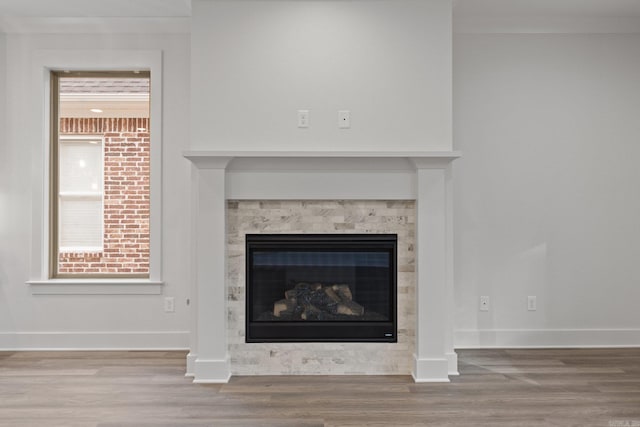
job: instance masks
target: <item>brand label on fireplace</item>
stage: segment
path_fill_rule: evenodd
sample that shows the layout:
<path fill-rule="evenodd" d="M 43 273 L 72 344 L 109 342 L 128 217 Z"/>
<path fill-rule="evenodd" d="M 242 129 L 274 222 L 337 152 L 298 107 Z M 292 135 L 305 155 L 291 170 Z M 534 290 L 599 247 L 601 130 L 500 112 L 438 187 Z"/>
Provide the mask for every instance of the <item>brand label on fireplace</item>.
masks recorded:
<path fill-rule="evenodd" d="M 384 336 L 387 337 L 391 337 L 394 335 L 391 333 L 385 333 Z"/>

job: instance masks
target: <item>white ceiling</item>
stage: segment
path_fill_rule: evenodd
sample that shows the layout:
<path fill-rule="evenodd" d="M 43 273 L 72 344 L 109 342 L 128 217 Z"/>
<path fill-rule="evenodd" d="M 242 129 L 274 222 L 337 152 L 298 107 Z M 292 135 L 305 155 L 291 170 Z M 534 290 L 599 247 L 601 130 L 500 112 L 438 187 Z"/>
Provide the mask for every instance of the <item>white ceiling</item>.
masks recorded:
<path fill-rule="evenodd" d="M 191 15 L 191 0 L 0 0 L 0 15 L 19 17 L 187 17 Z M 505 16 L 545 15 L 632 16 L 640 16 L 640 0 L 454 0 L 454 14 L 461 16 L 476 15 Z"/>
<path fill-rule="evenodd" d="M 37 33 L 75 33 L 110 32 L 119 33 L 190 32 L 191 0 L 0 0 L 0 32 Z M 454 31 L 458 33 L 590 33 L 640 33 L 640 0 L 454 0 Z"/>

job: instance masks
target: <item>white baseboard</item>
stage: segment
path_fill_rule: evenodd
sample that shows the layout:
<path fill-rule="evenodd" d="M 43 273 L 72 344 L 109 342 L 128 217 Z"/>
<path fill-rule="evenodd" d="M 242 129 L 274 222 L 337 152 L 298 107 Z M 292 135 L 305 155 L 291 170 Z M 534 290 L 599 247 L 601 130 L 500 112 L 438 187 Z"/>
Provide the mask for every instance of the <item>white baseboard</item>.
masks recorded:
<path fill-rule="evenodd" d="M 189 348 L 189 331 L 130 332 L 109 332 L 24 332 L 12 333 L 0 332 L 0 351 L 47 351 L 64 350 L 68 351 L 79 350 L 185 350 Z"/>
<path fill-rule="evenodd" d="M 456 349 L 489 348 L 557 348 L 618 347 L 640 347 L 640 329 L 543 329 L 539 330 L 529 329 L 490 329 L 478 330 L 467 329 L 463 330 L 456 330 L 454 341 Z"/>
<path fill-rule="evenodd" d="M 228 359 L 218 360 L 195 359 L 194 366 L 194 383 L 204 384 L 215 383 L 227 383 L 231 377 L 230 362 Z"/>
<path fill-rule="evenodd" d="M 192 351 L 186 356 L 186 371 L 185 376 L 188 377 L 194 377 L 195 375 L 195 363 L 197 359 L 197 354 Z"/>
<path fill-rule="evenodd" d="M 449 359 L 445 357 L 436 359 L 435 358 L 423 359 L 419 359 L 414 353 L 414 366 L 411 374 L 415 383 L 430 382 L 449 382 Z"/>
<path fill-rule="evenodd" d="M 450 352 L 445 354 L 448 364 L 448 375 L 451 376 L 455 376 L 459 375 L 458 366 L 458 357 L 456 353 L 455 352 Z"/>

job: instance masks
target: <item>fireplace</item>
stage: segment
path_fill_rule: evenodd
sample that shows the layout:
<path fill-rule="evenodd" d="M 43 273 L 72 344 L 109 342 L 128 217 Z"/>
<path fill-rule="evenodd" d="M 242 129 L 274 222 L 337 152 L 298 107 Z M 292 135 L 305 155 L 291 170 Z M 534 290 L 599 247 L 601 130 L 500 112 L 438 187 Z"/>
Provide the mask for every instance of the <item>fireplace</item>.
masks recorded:
<path fill-rule="evenodd" d="M 453 263 L 451 162 L 460 155 L 456 152 L 374 152 L 248 151 L 240 152 L 195 151 L 184 154 L 193 163 L 193 240 L 192 337 L 186 371 L 198 383 L 227 382 L 231 375 L 262 375 L 359 374 L 394 375 L 411 373 L 417 382 L 448 381 L 448 375 L 457 375 L 457 358 L 453 348 Z M 247 342 L 247 313 L 246 234 L 282 234 L 339 233 L 352 236 L 356 233 L 397 235 L 397 343 L 379 342 L 309 342 L 265 342 Z M 345 279 L 316 279 L 322 285 L 350 284 Z M 286 286 L 274 300 L 262 311 L 273 310 L 273 304 L 286 298 Z M 362 301 L 359 289 L 353 300 L 366 309 L 367 301 Z M 309 279 L 294 277 L 293 281 L 304 283 Z M 322 324 L 314 321 L 300 322 L 306 325 Z M 296 322 L 279 320 L 292 327 Z M 324 283 L 339 280 L 344 283 Z"/>
<path fill-rule="evenodd" d="M 246 342 L 397 342 L 397 234 L 246 234 Z"/>

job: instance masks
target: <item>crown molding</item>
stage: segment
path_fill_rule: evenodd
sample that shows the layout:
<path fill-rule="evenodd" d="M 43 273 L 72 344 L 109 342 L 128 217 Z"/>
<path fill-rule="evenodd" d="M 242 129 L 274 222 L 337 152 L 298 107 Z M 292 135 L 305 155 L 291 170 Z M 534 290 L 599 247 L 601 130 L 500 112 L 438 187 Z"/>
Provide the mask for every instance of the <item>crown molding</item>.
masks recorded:
<path fill-rule="evenodd" d="M 453 28 L 455 34 L 631 34 L 640 33 L 640 16 L 600 16 L 578 15 L 454 15 Z"/>
<path fill-rule="evenodd" d="M 191 17 L 185 17 L 14 17 L 0 16 L 0 32 L 12 34 L 144 34 L 189 34 L 191 30 Z"/>

